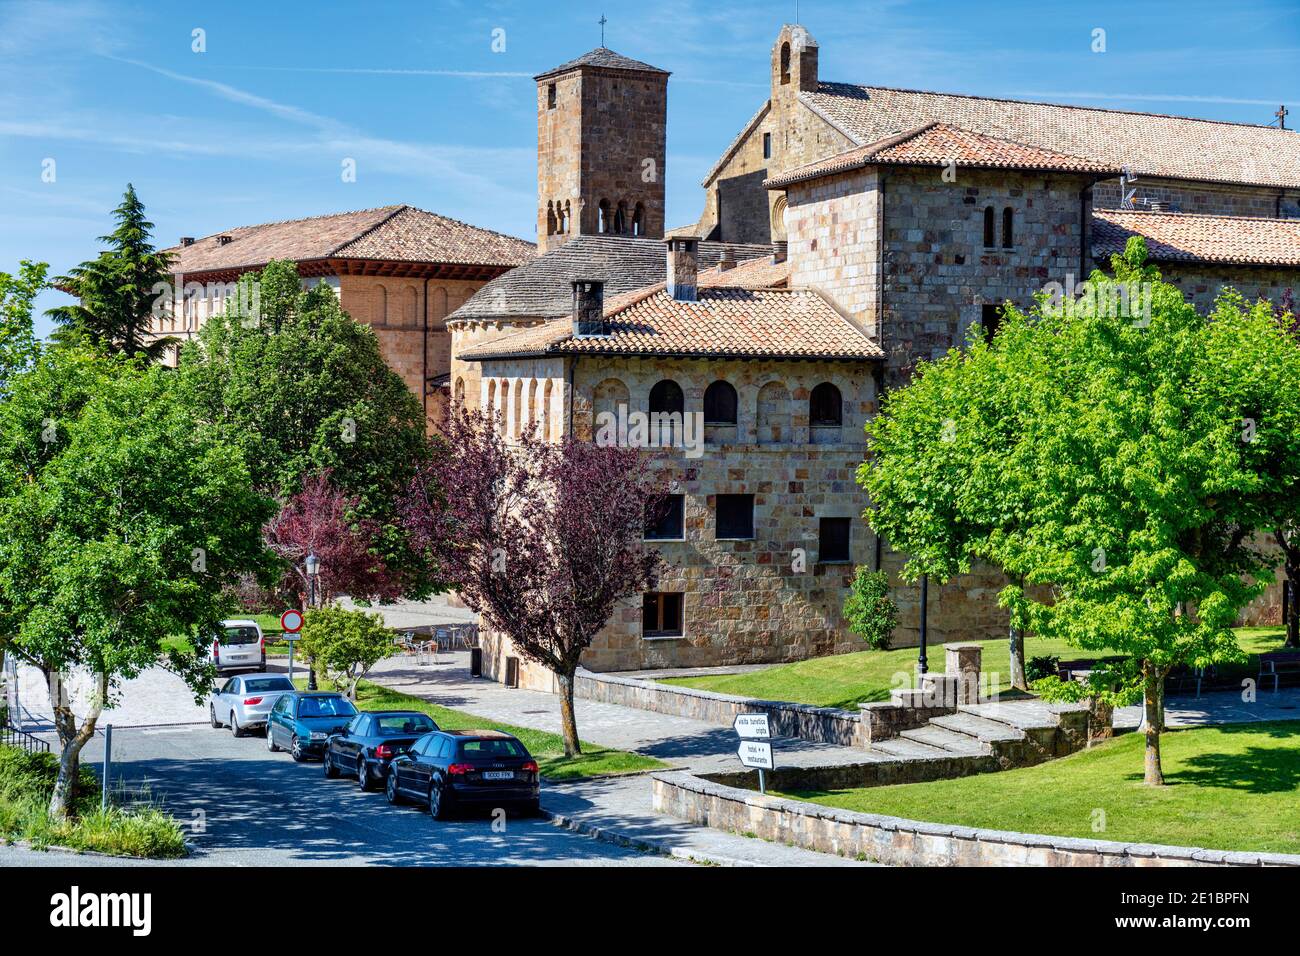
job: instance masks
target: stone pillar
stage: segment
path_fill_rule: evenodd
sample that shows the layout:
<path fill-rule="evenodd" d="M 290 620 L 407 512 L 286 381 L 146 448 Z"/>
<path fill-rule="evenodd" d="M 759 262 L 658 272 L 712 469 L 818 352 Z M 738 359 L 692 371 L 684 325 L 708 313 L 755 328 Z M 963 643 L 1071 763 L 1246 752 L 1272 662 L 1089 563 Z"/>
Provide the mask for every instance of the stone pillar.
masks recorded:
<path fill-rule="evenodd" d="M 977 643 L 948 643 L 944 645 L 946 660 L 945 670 L 948 675 L 957 678 L 957 701 L 958 705 L 979 703 L 979 679 L 981 668 L 982 645 Z"/>

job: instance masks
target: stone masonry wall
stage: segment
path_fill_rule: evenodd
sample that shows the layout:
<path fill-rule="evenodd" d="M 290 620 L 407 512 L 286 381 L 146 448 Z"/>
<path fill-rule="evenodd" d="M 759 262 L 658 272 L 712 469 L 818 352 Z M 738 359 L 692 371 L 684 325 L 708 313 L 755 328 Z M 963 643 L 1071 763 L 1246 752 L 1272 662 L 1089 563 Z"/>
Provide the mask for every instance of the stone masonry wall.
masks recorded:
<path fill-rule="evenodd" d="M 1162 201 L 1170 204 L 1175 211 L 1188 213 L 1276 218 L 1280 212 L 1283 217 L 1300 217 L 1300 190 L 1281 190 L 1272 187 L 1238 186 L 1223 184 L 1197 183 L 1172 180 L 1139 178 L 1129 187 L 1136 190 L 1135 200 L 1136 208 L 1145 208 L 1143 201 Z M 1094 188 L 1094 206 L 1099 209 L 1119 209 L 1121 204 L 1120 180 L 1114 179 L 1097 183 Z"/>

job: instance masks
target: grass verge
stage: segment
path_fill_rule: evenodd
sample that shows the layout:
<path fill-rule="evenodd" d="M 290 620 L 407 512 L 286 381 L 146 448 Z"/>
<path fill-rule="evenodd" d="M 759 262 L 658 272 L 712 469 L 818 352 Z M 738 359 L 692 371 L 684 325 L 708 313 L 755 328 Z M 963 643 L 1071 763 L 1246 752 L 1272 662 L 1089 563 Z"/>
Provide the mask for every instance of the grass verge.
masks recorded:
<path fill-rule="evenodd" d="M 890 688 L 902 686 L 900 675 L 909 679 L 915 669 L 917 651 L 916 647 L 881 651 L 864 651 L 791 663 L 747 673 L 668 678 L 661 682 L 715 692 L 771 700 L 778 700 L 854 710 L 859 703 L 888 700 Z M 1009 689 L 1009 645 L 1005 639 L 983 640 L 983 671 L 996 673 L 998 680 L 990 683 L 989 692 L 1006 693 Z M 1239 643 L 1248 656 L 1279 649 L 1286 636 L 1283 628 L 1238 628 Z M 1058 656 L 1064 661 L 1108 656 L 1106 652 L 1085 652 L 1058 641 L 1030 638 L 1026 642 L 1026 657 Z M 1257 676 L 1259 663 L 1253 659 L 1242 665 L 1226 665 L 1219 670 L 1222 677 Z M 943 648 L 939 646 L 930 649 L 929 659 L 931 670 L 943 670 Z"/>
<path fill-rule="evenodd" d="M 829 791 L 800 791 L 781 795 L 834 807 L 939 823 L 1059 836 L 1263 852 L 1300 853 L 1300 822 L 1293 811 L 1300 793 L 1300 722 L 1271 722 L 1169 731 L 1162 735 L 1162 759 L 1167 786 L 1147 787 L 1142 781 L 1144 739 L 1139 734 L 1126 735 L 1074 755 L 1032 767 L 926 783 Z"/>
<path fill-rule="evenodd" d="M 367 681 L 362 681 L 358 688 L 357 706 L 363 710 L 379 710 L 398 709 L 419 711 L 430 715 L 441 729 L 493 729 L 514 735 L 521 741 L 538 762 L 540 773 L 549 780 L 558 781 L 589 777 L 608 776 L 666 768 L 662 761 L 635 753 L 605 748 L 585 741 L 581 742 L 583 753 L 572 758 L 565 758 L 562 736 L 553 733 L 511 725 L 449 708 Z M 305 686 L 305 677 L 295 680 L 299 686 Z"/>
<path fill-rule="evenodd" d="M 29 754 L 19 749 L 0 746 L 0 836 L 9 841 L 26 840 L 38 849 L 59 846 L 136 858 L 177 858 L 185 855 L 184 835 L 179 821 L 155 807 L 124 809 L 112 807 L 106 812 L 100 810 L 99 782 L 92 768 L 81 766 L 74 816 L 66 823 L 49 818 L 47 808 L 57 774 L 57 758 L 52 754 Z"/>

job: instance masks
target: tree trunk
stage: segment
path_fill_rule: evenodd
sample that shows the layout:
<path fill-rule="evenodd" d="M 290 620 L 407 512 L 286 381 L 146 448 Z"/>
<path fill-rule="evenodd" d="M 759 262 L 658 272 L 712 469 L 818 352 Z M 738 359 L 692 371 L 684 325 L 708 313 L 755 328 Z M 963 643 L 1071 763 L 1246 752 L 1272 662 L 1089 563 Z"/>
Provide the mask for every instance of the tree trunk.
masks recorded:
<path fill-rule="evenodd" d="M 562 726 L 566 759 L 580 754 L 581 749 L 577 731 L 574 704 L 574 672 L 570 671 L 562 674 L 556 674 L 560 689 L 560 699 Z"/>
<path fill-rule="evenodd" d="M 1163 684 L 1164 674 L 1150 662 L 1144 661 L 1142 667 L 1144 682 L 1145 747 L 1144 782 L 1148 785 L 1161 787 L 1164 783 L 1160 747 L 1160 735 L 1163 728 Z"/>
<path fill-rule="evenodd" d="M 1023 633 L 1013 625 L 1010 630 L 1009 642 L 1010 646 L 1010 678 L 1012 687 L 1021 690 L 1028 690 L 1027 680 L 1025 670 L 1025 645 Z"/>
<path fill-rule="evenodd" d="M 61 674 L 47 670 L 46 674 L 56 729 L 62 746 L 58 771 L 49 806 L 49 814 L 54 819 L 65 820 L 70 816 L 79 777 L 79 757 L 84 746 L 94 735 L 98 718 L 102 712 L 107 693 L 107 674 L 100 674 L 98 692 L 85 717 L 78 726 Z"/>

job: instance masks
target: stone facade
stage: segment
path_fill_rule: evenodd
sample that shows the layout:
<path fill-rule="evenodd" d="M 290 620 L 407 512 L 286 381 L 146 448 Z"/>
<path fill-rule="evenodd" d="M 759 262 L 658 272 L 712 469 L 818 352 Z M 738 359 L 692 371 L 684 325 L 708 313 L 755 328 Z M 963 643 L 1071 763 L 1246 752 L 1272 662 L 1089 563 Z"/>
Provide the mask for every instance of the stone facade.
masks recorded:
<path fill-rule="evenodd" d="M 1133 201 L 1136 208 L 1151 208 L 1151 203 L 1160 203 L 1172 211 L 1193 214 L 1247 216 L 1269 218 L 1300 217 L 1300 191 L 1261 187 L 1187 182 L 1152 178 L 1138 178 L 1129 187 L 1135 190 Z M 1094 190 L 1094 207 L 1101 209 L 1121 209 L 1121 191 L 1119 180 L 1108 180 L 1097 184 Z"/>
<path fill-rule="evenodd" d="M 538 130 L 538 191 L 537 240 L 540 251 L 555 249 L 576 234 L 613 233 L 658 238 L 664 234 L 664 188 L 667 73 L 604 67 L 580 62 L 570 70 L 539 76 L 537 90 Z"/>

